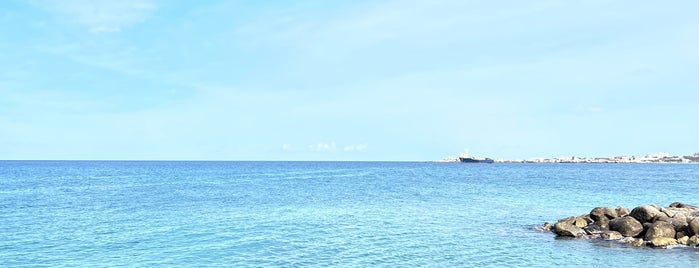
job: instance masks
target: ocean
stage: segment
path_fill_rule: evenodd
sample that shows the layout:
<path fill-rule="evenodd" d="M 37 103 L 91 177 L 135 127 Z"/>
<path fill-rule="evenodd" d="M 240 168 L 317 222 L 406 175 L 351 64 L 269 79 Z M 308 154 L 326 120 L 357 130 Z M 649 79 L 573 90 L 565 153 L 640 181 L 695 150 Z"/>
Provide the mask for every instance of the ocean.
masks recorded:
<path fill-rule="evenodd" d="M 666 206 L 676 201 L 699 206 L 699 165 L 647 164 L 477 164 L 414 162 L 180 162 L 114 161 L 0 161 L 0 267 L 374 267 L 582 267 L 589 266 L 668 267 L 696 267 L 699 263 L 699 249 L 682 247 L 670 249 L 636 248 L 612 242 L 556 238 L 552 233 L 535 231 L 533 227 L 568 216 L 586 214 L 596 206 L 631 207 L 647 204 Z"/>

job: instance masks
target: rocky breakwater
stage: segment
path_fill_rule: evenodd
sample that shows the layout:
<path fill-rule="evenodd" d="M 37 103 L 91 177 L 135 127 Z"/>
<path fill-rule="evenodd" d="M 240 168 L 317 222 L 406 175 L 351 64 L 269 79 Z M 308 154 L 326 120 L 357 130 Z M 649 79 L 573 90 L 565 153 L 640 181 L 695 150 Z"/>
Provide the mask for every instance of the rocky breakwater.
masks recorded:
<path fill-rule="evenodd" d="M 614 208 L 606 207 L 597 207 L 591 210 L 589 214 L 570 217 L 558 220 L 555 224 L 544 223 L 540 229 L 554 232 L 557 236 L 564 237 L 615 240 L 637 246 L 648 246 L 660 248 L 677 245 L 683 245 L 695 247 L 699 247 L 699 207 L 684 204 L 676 201 L 667 207 L 660 207 L 656 205 L 647 205 L 636 207 L 631 210 L 621 207 Z"/>

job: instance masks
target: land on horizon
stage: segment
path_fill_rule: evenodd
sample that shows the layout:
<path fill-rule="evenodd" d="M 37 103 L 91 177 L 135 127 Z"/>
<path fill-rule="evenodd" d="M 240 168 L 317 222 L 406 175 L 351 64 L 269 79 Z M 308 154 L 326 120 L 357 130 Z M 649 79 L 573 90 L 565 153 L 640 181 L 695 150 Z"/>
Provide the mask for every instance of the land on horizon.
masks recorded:
<path fill-rule="evenodd" d="M 673 155 L 663 152 L 658 153 L 653 153 L 641 157 L 631 156 L 598 157 L 579 157 L 573 156 L 567 157 L 545 158 L 530 158 L 525 160 L 515 159 L 504 159 L 500 158 L 492 159 L 497 163 L 688 163 L 699 163 L 699 153 L 695 153 L 692 155 L 687 155 L 683 156 Z M 447 157 L 440 161 L 442 162 L 459 162 L 459 157 Z"/>

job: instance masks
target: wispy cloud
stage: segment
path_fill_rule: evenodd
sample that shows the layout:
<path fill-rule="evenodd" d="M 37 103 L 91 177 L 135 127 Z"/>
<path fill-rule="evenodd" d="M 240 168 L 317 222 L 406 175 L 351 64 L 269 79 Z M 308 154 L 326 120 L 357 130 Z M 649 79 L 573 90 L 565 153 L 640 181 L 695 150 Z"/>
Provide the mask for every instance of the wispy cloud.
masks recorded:
<path fill-rule="evenodd" d="M 59 18 L 81 26 L 85 28 L 90 32 L 95 34 L 113 32 L 119 32 L 126 27 L 142 22 L 155 10 L 156 6 L 151 0 L 103 0 L 99 1 L 83 0 L 36 0 L 31 2 L 37 6 L 44 8 L 57 15 Z"/>
<path fill-rule="evenodd" d="M 332 143 L 318 143 L 313 145 L 309 145 L 308 147 L 310 151 L 319 152 L 330 152 L 335 151 L 337 146 L 336 146 L 335 142 L 330 142 Z"/>
<path fill-rule="evenodd" d="M 368 146 L 367 144 L 358 144 L 354 145 L 345 146 L 343 151 L 350 152 L 360 152 L 366 150 Z"/>

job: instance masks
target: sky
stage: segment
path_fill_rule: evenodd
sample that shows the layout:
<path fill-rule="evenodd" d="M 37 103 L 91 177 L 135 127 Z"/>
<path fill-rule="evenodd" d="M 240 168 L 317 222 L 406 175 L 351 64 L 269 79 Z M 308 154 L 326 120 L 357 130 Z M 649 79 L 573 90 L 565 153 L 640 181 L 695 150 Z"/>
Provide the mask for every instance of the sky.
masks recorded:
<path fill-rule="evenodd" d="M 7 0 L 0 2 L 0 159 L 113 160 L 216 160 L 423 161 L 455 156 L 467 149 L 471 155 L 522 160 L 535 157 L 643 155 L 659 151 L 681 156 L 698 152 L 699 76 L 699 1 L 509 1 L 489 0 L 359 1 L 292 0 L 269 1 L 53 0 Z"/>

